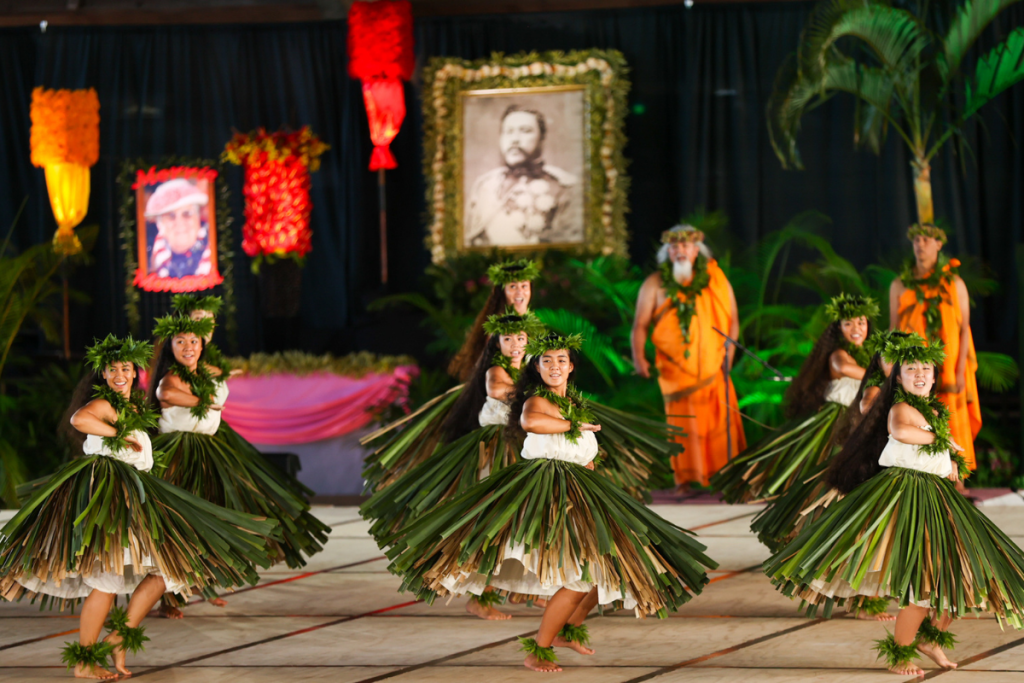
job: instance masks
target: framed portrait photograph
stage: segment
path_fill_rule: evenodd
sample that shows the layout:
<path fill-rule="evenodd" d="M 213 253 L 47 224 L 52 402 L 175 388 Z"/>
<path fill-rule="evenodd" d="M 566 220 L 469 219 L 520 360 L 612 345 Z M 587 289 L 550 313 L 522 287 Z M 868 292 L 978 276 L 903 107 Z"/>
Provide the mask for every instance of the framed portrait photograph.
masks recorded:
<path fill-rule="evenodd" d="M 474 61 L 435 56 L 424 69 L 424 161 L 429 219 L 427 246 L 436 265 L 467 251 L 500 249 L 518 251 L 567 249 L 586 254 L 625 254 L 628 240 L 626 221 L 629 178 L 626 169 L 624 124 L 629 86 L 626 61 L 618 51 L 586 50 L 579 51 L 501 55 Z"/>
<path fill-rule="evenodd" d="M 194 167 L 173 167 L 160 170 L 139 171 L 133 188 L 136 194 L 137 264 L 134 284 L 148 291 L 188 292 L 212 288 L 223 281 L 218 269 L 215 183 L 218 172 L 210 168 Z"/>
<path fill-rule="evenodd" d="M 584 245 L 588 171 L 588 150 L 586 144 L 587 105 L 584 85 L 562 85 L 544 87 L 462 91 L 459 98 L 459 121 L 462 143 L 462 171 L 458 190 L 462 212 L 460 221 L 460 249 L 533 249 L 543 246 L 571 247 Z"/>

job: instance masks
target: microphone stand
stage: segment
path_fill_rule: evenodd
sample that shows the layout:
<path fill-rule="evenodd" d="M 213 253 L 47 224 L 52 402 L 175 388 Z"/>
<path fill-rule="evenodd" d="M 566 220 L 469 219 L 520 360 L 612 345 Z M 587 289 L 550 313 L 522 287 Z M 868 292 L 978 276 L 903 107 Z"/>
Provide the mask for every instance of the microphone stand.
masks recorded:
<path fill-rule="evenodd" d="M 728 335 L 714 326 L 712 329 L 726 339 L 728 344 L 730 343 L 734 345 L 746 354 L 754 359 L 769 371 L 776 375 L 776 381 L 783 381 L 787 382 L 792 381 L 792 377 L 787 377 L 771 365 L 748 349 L 744 345 L 733 339 Z"/>

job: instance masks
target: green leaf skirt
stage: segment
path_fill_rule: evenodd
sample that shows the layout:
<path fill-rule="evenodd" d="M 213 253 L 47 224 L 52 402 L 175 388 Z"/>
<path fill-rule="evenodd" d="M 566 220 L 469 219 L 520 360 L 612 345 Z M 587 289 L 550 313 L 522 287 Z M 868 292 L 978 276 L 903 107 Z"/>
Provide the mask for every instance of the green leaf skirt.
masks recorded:
<path fill-rule="evenodd" d="M 794 481 L 786 490 L 769 502 L 768 506 L 756 515 L 751 524 L 751 530 L 757 534 L 758 539 L 774 553 L 796 537 L 805 526 L 819 516 L 825 508 L 818 502 L 830 492 L 824 481 L 824 474 L 828 467 L 828 459 L 813 469 L 807 478 Z"/>
<path fill-rule="evenodd" d="M 360 512 L 364 519 L 374 520 L 369 532 L 383 548 L 383 539 L 395 533 L 402 525 L 472 487 L 485 475 L 508 466 L 517 460 L 514 448 L 504 439 L 504 425 L 491 425 L 474 430 L 451 443 L 437 448 L 423 461 L 394 478 L 386 485 L 380 487 L 374 495 L 361 506 Z"/>
<path fill-rule="evenodd" d="M 721 492 L 727 503 L 743 503 L 773 497 L 785 491 L 796 482 L 804 481 L 814 473 L 815 469 L 831 455 L 834 428 L 846 408 L 838 403 L 826 402 L 818 412 L 810 416 L 788 421 L 780 429 L 739 454 L 733 461 L 714 475 L 710 481 L 712 488 Z"/>
<path fill-rule="evenodd" d="M 125 564 L 135 567 L 156 566 L 169 583 L 202 589 L 214 583 L 224 587 L 255 583 L 258 577 L 254 567 L 270 567 L 273 555 L 267 540 L 278 535 L 276 522 L 217 506 L 163 480 L 111 457 L 93 456 L 76 459 L 45 479 L 37 481 L 34 492 L 0 532 L 0 594 L 11 601 L 27 594 L 20 582 L 39 582 L 55 587 L 97 574 L 126 574 Z M 53 599 L 46 595 L 46 587 L 36 589 L 51 606 L 76 603 L 82 596 L 67 600 L 68 586 L 50 593 L 65 598 Z"/>
<path fill-rule="evenodd" d="M 671 458 L 681 453 L 683 449 L 677 440 L 685 434 L 682 428 L 668 425 L 664 420 L 653 420 L 588 400 L 588 404 L 602 430 L 595 434 L 602 452 L 600 465 L 597 469 L 598 474 L 607 478 L 638 500 L 651 502 L 650 490 L 672 487 L 673 477 L 670 466 Z"/>
<path fill-rule="evenodd" d="M 718 565 L 703 553 L 707 549 L 687 531 L 659 517 L 611 481 L 579 465 L 555 460 L 522 460 L 495 473 L 444 504 L 425 513 L 386 539 L 391 572 L 404 578 L 402 588 L 431 603 L 436 596 L 466 592 L 458 584 L 475 576 L 480 584 L 490 583 L 500 589 L 527 595 L 527 591 L 502 587 L 502 581 L 516 575 L 545 587 L 549 595 L 562 586 L 577 590 L 589 583 L 598 587 L 601 605 L 622 602 L 643 614 L 666 615 L 698 594 L 708 582 L 706 570 Z"/>
<path fill-rule="evenodd" d="M 160 434 L 153 438 L 153 449 L 165 453 L 159 462 L 163 467 L 162 478 L 203 499 L 230 509 L 275 520 L 280 530 L 280 539 L 272 544 L 276 560 L 283 560 L 292 568 L 304 566 L 308 557 L 322 550 L 331 529 L 311 514 L 307 496 L 313 493 L 293 477 L 276 467 L 223 421 L 214 436 L 183 431 Z"/>
<path fill-rule="evenodd" d="M 850 601 L 855 608 L 865 597 L 893 597 L 903 607 L 911 603 L 949 611 L 956 617 L 971 612 L 989 612 L 1021 629 L 1024 612 L 1024 552 L 964 496 L 957 492 L 953 481 L 916 470 L 894 467 L 883 471 L 827 507 L 816 521 L 810 524 L 790 543 L 764 563 L 764 571 L 783 595 L 800 597 L 809 617 L 822 608 L 828 618 L 834 606 Z"/>
<path fill-rule="evenodd" d="M 441 444 L 444 436 L 441 428 L 452 407 L 461 394 L 464 385 L 460 385 L 430 401 L 412 414 L 394 422 L 363 439 L 363 445 L 372 445 L 375 449 L 365 458 L 363 474 L 365 493 L 371 494 L 389 485 L 405 472 L 428 459 Z"/>

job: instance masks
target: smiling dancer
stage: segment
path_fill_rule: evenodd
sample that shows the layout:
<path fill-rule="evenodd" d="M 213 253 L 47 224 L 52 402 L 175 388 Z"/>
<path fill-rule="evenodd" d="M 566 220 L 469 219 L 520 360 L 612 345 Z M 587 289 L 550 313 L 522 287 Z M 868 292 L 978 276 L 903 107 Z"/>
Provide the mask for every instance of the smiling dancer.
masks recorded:
<path fill-rule="evenodd" d="M 86 360 L 92 370 L 78 385 L 69 410 L 71 427 L 81 436 L 82 455 L 37 485 L 37 490 L 0 532 L 0 595 L 10 600 L 38 593 L 45 602 L 62 607 L 82 602 L 78 643 L 67 643 L 62 659 L 78 678 L 108 679 L 132 675 L 126 664 L 127 652 L 137 653 L 149 639 L 140 623 L 167 589 L 188 595 L 191 585 L 205 588 L 215 579 L 225 587 L 257 582 L 253 565 L 270 566 L 269 552 L 264 537 L 275 534 L 275 523 L 212 505 L 152 475 L 153 451 L 147 431 L 155 427 L 156 417 L 137 388 L 139 369 L 148 362 L 153 350 L 149 343 L 109 336 L 86 351 Z M 116 596 L 131 593 L 127 608 L 111 609 Z M 117 673 L 107 670 L 107 658 L 112 657 Z M 111 632 L 102 642 L 98 640 L 104 626 Z"/>
<path fill-rule="evenodd" d="M 712 487 L 722 492 L 727 503 L 745 502 L 777 496 L 795 487 L 811 487 L 807 480 L 830 454 L 834 445 L 833 433 L 845 410 L 853 401 L 870 359 L 863 346 L 871 331 L 871 320 L 880 313 L 876 302 L 868 296 L 842 294 L 833 298 L 824 310 L 829 322 L 786 394 L 788 423 L 739 456 L 712 479 Z M 764 524 L 758 535 L 769 547 L 790 529 L 796 509 L 779 507 L 774 511 L 782 517 Z M 791 502 L 802 500 L 802 493 L 791 493 Z"/>
<path fill-rule="evenodd" d="M 708 580 L 704 569 L 718 567 L 688 532 L 662 519 L 594 471 L 599 425 L 594 424 L 588 405 L 571 384 L 581 337 L 551 335 L 530 341 L 512 402 L 508 428 L 510 440 L 524 439 L 520 461 L 487 477 L 464 493 L 418 518 L 390 539 L 391 571 L 404 577 L 403 588 L 430 602 L 438 595 L 482 594 L 490 583 L 494 588 L 524 595 L 549 596 L 537 637 L 521 639 L 527 669 L 559 672 L 554 647 L 569 647 L 583 654 L 593 654 L 583 621 L 594 606 L 622 603 L 639 614 L 664 616 L 699 593 Z"/>
<path fill-rule="evenodd" d="M 882 354 L 893 368 L 873 406 L 827 469 L 826 480 L 842 496 L 790 543 L 765 563 L 765 572 L 782 593 L 801 597 L 811 617 L 822 607 L 827 618 L 835 605 L 888 596 L 898 600 L 900 608 L 893 633 L 875 643 L 890 671 L 908 677 L 925 673 L 911 661 L 923 653 L 943 668 L 956 668 L 945 653 L 957 642 L 948 629 L 952 620 L 972 612 L 989 612 L 1019 629 L 1024 625 L 1024 552 L 953 486 L 967 470 L 958 445 L 951 437 L 948 408 L 935 396 L 937 368 L 945 361 L 941 345 L 923 346 L 924 340 L 916 336 L 888 341 Z"/>

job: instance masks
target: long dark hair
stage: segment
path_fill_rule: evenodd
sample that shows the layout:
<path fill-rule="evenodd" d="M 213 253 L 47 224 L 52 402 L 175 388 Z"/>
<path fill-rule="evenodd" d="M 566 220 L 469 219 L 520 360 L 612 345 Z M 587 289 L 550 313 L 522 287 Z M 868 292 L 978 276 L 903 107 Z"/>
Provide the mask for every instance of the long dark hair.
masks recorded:
<path fill-rule="evenodd" d="M 479 414 L 486 401 L 486 376 L 493 363 L 494 356 L 500 352 L 500 336 L 492 335 L 487 341 L 459 398 L 457 399 L 442 426 L 442 430 L 448 439 L 454 440 L 479 427 Z"/>
<path fill-rule="evenodd" d="M 818 339 L 798 374 L 786 392 L 786 405 L 785 414 L 788 419 L 816 412 L 820 409 L 825 400 L 825 394 L 831 378 L 830 357 L 841 345 L 844 340 L 841 329 L 841 320 L 830 324 Z M 868 336 L 871 332 L 872 326 L 869 320 Z"/>
<path fill-rule="evenodd" d="M 160 403 L 157 394 L 160 382 L 176 361 L 173 354 L 173 346 L 170 339 L 164 339 L 159 345 L 153 357 L 154 359 L 151 365 L 148 379 L 147 394 L 147 402 L 159 410 Z M 200 361 L 205 360 L 206 340 L 200 337 L 201 344 Z"/>
<path fill-rule="evenodd" d="M 71 402 L 62 417 L 58 429 L 59 436 L 71 449 L 75 456 L 81 454 L 87 435 L 79 431 L 71 425 L 71 419 L 74 414 L 94 398 L 94 386 L 108 386 L 101 371 L 90 370 L 85 373 L 76 386 L 72 394 Z M 135 376 L 131 387 L 132 391 L 138 390 L 141 368 L 135 365 Z"/>
<path fill-rule="evenodd" d="M 449 374 L 463 382 L 467 381 L 471 375 L 487 341 L 487 336 L 483 329 L 483 325 L 487 318 L 493 315 L 499 315 L 505 311 L 507 303 L 504 286 L 495 285 L 485 305 L 474 321 L 461 348 L 449 363 L 448 370 Z"/>
<path fill-rule="evenodd" d="M 525 402 L 532 396 L 534 390 L 539 387 L 545 386 L 539 370 L 540 355 L 524 361 L 521 367 L 519 379 L 516 384 L 511 400 L 509 420 L 506 429 L 506 438 L 513 443 L 521 443 L 526 434 L 522 428 L 520 422 Z M 570 362 L 575 366 L 579 362 L 575 351 L 569 350 Z M 575 369 L 567 377 L 567 383 L 571 383 L 575 374 Z"/>
<path fill-rule="evenodd" d="M 878 374 L 882 373 L 882 363 L 881 356 L 877 353 L 872 356 L 867 368 L 864 372 L 864 376 L 860 381 L 860 385 L 857 389 L 857 395 L 853 397 L 853 403 L 844 411 L 832 434 L 832 443 L 837 446 L 842 446 L 861 422 L 864 416 L 860 411 L 860 403 L 868 386 L 868 380 Z"/>

